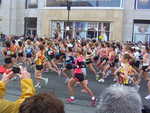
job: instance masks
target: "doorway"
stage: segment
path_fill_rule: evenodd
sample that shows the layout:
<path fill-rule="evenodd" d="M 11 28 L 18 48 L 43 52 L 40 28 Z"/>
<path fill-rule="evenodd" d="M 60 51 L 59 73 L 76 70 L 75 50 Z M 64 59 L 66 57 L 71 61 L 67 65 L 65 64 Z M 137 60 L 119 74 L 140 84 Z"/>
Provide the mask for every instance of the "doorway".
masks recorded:
<path fill-rule="evenodd" d="M 24 34 L 30 36 L 36 36 L 37 34 L 37 18 L 31 17 L 33 18 L 27 17 L 26 16 L 24 20 L 25 22 L 25 27 Z"/>

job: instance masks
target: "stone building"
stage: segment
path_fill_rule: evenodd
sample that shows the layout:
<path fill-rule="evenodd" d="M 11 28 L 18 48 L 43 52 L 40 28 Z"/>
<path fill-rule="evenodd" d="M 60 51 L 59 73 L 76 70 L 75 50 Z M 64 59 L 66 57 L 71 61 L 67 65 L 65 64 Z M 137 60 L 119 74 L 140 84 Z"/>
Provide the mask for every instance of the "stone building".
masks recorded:
<path fill-rule="evenodd" d="M 71 5 L 71 9 L 68 13 L 67 6 L 68 3 L 67 0 L 1 0 L 0 5 L 0 32 L 7 34 L 12 34 L 16 35 L 29 34 L 41 36 L 47 36 L 52 38 L 58 36 L 62 38 L 101 38 L 104 40 L 109 40 L 132 41 L 149 41 L 150 35 L 150 0 L 69 0 L 69 4 Z M 68 15 L 69 13 L 69 22 L 68 19 Z"/>

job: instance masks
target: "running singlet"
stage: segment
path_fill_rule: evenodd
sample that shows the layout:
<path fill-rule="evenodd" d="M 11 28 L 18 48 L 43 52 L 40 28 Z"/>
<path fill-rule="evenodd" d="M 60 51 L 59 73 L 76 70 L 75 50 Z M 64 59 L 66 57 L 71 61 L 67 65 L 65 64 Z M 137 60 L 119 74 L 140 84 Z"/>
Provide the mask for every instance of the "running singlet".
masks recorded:
<path fill-rule="evenodd" d="M 45 58 L 46 57 L 42 54 L 39 56 L 38 57 L 36 61 L 35 60 L 36 65 L 43 65 Z"/>
<path fill-rule="evenodd" d="M 120 71 L 119 71 L 121 75 L 119 76 L 119 83 L 127 85 L 129 83 L 129 78 L 126 78 L 124 77 L 125 71 L 127 71 L 127 70 L 124 69 L 123 67 L 120 69 Z M 132 70 L 132 66 L 129 65 L 128 68 L 130 70 L 128 71 L 128 75 L 132 75 L 133 73 L 131 71 Z M 122 75 L 122 76 L 121 76 Z"/>
<path fill-rule="evenodd" d="M 79 56 L 81 57 L 77 57 L 75 61 L 75 66 L 78 66 L 74 69 L 73 73 L 74 71 L 74 74 L 83 74 L 83 72 L 82 68 L 86 67 L 85 66 L 85 61 L 83 56 Z"/>
<path fill-rule="evenodd" d="M 53 57 L 54 59 L 54 53 L 49 47 L 48 50 L 47 50 L 45 55 L 48 61 L 49 60 L 50 61 Z"/>
<path fill-rule="evenodd" d="M 15 54 L 15 52 L 14 48 L 10 47 L 12 48 L 8 48 L 6 49 L 7 51 L 5 53 L 6 56 L 10 56 Z"/>
<path fill-rule="evenodd" d="M 72 65 L 74 62 L 74 57 L 72 56 L 66 56 L 66 62 L 65 60 L 66 65 Z"/>
<path fill-rule="evenodd" d="M 28 54 L 32 54 L 32 48 L 31 47 L 27 47 L 25 51 L 27 55 Z"/>
<path fill-rule="evenodd" d="M 125 71 L 122 67 L 119 72 L 120 72 L 119 79 L 119 83 L 122 84 L 128 84 L 128 79 L 124 78 L 124 73 Z M 121 77 L 121 75 L 122 75 L 122 76 Z"/>

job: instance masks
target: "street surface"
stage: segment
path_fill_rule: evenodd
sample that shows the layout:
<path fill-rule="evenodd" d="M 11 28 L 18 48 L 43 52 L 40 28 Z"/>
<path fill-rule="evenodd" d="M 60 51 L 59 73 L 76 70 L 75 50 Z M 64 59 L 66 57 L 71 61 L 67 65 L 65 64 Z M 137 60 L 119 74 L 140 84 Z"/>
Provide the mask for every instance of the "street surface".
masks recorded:
<path fill-rule="evenodd" d="M 56 73 L 50 72 L 47 73 L 43 73 L 43 76 L 49 78 L 49 82 L 47 86 L 44 85 L 44 83 L 42 83 L 42 87 L 41 89 L 37 89 L 37 92 L 51 92 L 55 94 L 57 96 L 65 103 L 65 107 L 66 113 L 95 113 L 95 109 L 97 108 L 89 106 L 90 104 L 90 99 L 88 95 L 83 93 L 81 93 L 81 87 L 76 87 L 76 98 L 77 100 L 75 104 L 68 104 L 65 102 L 65 98 L 69 97 L 66 84 L 64 83 L 64 79 L 63 77 L 59 77 Z M 87 78 L 89 81 L 89 86 L 93 91 L 97 98 L 101 94 L 106 87 L 108 87 L 113 84 L 113 80 L 112 77 L 108 77 L 105 81 L 105 83 L 97 83 L 95 79 L 95 76 L 88 72 L 87 77 Z M 10 82 L 7 87 L 7 92 L 6 99 L 14 101 L 18 98 L 20 94 L 20 90 L 19 85 L 20 87 L 18 80 L 16 80 Z M 148 94 L 147 87 L 147 83 L 144 79 L 141 83 L 141 86 L 139 92 L 142 98 L 144 106 L 145 105 L 146 105 L 150 106 L 150 101 L 145 100 L 144 97 Z M 32 69 L 30 68 L 32 76 L 33 78 L 34 74 L 34 69 Z M 1 65 L 3 62 L 3 60 L 1 56 L 0 59 Z"/>

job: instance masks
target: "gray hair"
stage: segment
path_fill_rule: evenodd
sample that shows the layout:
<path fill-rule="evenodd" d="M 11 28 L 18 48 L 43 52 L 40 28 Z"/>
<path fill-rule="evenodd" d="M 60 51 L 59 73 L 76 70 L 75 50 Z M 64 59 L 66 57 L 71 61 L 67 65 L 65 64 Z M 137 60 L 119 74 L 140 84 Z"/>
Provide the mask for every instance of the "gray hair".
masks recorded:
<path fill-rule="evenodd" d="M 97 110 L 96 113 L 142 113 L 142 101 L 140 96 L 137 91 L 133 88 L 124 86 L 112 86 L 108 88 L 102 93 L 101 97 L 100 95 L 100 100 L 97 106 Z"/>

